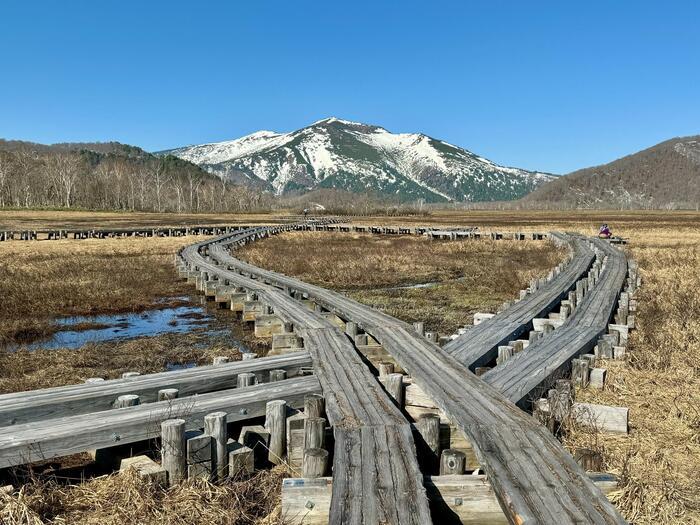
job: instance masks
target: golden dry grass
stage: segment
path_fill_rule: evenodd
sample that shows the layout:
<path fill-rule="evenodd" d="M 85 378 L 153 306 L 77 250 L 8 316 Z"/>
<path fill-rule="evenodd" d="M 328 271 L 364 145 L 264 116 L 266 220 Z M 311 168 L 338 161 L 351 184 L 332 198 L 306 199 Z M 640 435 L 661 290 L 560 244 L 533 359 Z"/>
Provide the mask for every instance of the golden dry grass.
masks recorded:
<path fill-rule="evenodd" d="M 285 217 L 285 213 L 275 214 L 215 214 L 211 213 L 191 214 L 133 212 L 127 213 L 122 212 L 78 211 L 53 211 L 27 210 L 7 211 L 0 210 L 0 230 L 13 230 L 54 228 L 81 229 L 104 228 L 128 228 L 165 226 L 231 224 L 264 224 L 276 222 L 281 218 Z"/>
<path fill-rule="evenodd" d="M 195 292 L 194 287 L 180 280 L 175 270 L 174 256 L 179 247 L 198 241 L 201 237 L 106 239 L 0 243 L 0 319 L 0 345 L 20 344 L 47 336 L 55 331 L 54 317 L 135 312 L 153 308 L 155 301 L 161 307 L 181 303 L 178 297 Z M 67 349 L 7 352 L 0 347 L 0 392 L 18 391 L 79 383 L 90 377 L 116 378 L 124 371 L 134 370 L 143 373 L 163 371 L 168 363 L 209 363 L 214 356 L 223 355 L 236 358 L 240 355 L 237 349 L 199 333 L 190 333 L 86 345 L 78 350 Z M 225 312 L 216 312 L 219 323 L 234 331 L 234 336 L 261 353 L 266 349 Z"/>
<path fill-rule="evenodd" d="M 8 495 L 0 494 L 0 522 L 4 525 L 122 525 L 126 523 L 137 525 L 165 524 L 170 525 L 246 525 L 261 524 L 273 525 L 282 522 L 275 513 L 282 479 L 286 472 L 279 467 L 269 471 L 260 471 L 248 479 L 232 481 L 217 485 L 201 480 L 190 480 L 168 489 L 142 479 L 132 472 L 98 478 L 79 484 L 63 485 L 53 481 L 36 480 L 23 486 L 20 490 Z"/>
<path fill-rule="evenodd" d="M 119 378 L 123 372 L 137 371 L 142 374 L 162 372 L 171 364 L 193 364 L 199 366 L 211 364 L 215 356 L 227 356 L 233 361 L 241 358 L 238 348 L 222 337 L 213 338 L 206 332 L 183 333 L 169 334 L 118 341 L 87 344 L 78 349 L 25 350 L 21 349 L 15 352 L 0 351 L 0 394 L 81 383 L 92 377 L 111 379 Z M 250 348 L 263 355 L 267 348 L 262 341 L 253 339 L 252 331 L 243 329 L 241 325 L 232 320 L 229 329 Z"/>
<path fill-rule="evenodd" d="M 331 289 L 343 291 L 351 297 L 406 321 L 425 321 L 427 328 L 445 334 L 453 333 L 458 327 L 470 324 L 474 311 L 493 311 L 505 301 L 515 298 L 532 277 L 544 275 L 564 257 L 567 252 L 555 248 L 552 244 L 534 241 L 493 241 L 489 240 L 441 242 L 414 236 L 378 236 L 374 235 L 324 232 L 285 233 L 246 246 L 236 253 L 252 263 Z M 425 288 L 400 288 L 419 283 L 434 283 Z"/>
<path fill-rule="evenodd" d="M 131 312 L 150 308 L 156 299 L 179 296 L 192 290 L 178 280 L 174 267 L 173 258 L 178 248 L 196 241 L 195 237 L 180 238 L 67 240 L 30 242 L 18 241 L 0 243 L 0 318 L 4 320 L 0 325 L 0 343 L 20 343 L 51 332 L 50 320 L 59 316 L 86 315 L 105 313 Z"/>

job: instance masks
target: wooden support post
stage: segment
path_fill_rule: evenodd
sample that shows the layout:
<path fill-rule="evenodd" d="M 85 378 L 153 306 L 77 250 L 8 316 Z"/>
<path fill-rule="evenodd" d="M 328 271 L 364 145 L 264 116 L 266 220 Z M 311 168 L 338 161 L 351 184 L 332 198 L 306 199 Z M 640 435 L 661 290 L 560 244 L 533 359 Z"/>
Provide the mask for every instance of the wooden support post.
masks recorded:
<path fill-rule="evenodd" d="M 265 468 L 269 465 L 268 458 L 268 453 L 270 438 L 270 434 L 262 425 L 253 425 L 249 426 L 242 426 L 238 442 L 246 446 L 253 450 L 255 465 L 257 469 Z"/>
<path fill-rule="evenodd" d="M 590 449 L 580 448 L 575 451 L 574 458 L 579 465 L 587 472 L 598 472 L 602 471 L 603 465 L 603 459 L 601 454 Z"/>
<path fill-rule="evenodd" d="M 399 408 L 403 408 L 404 402 L 404 393 L 403 374 L 391 373 L 383 378 L 383 383 L 386 390 L 393 399 Z"/>
<path fill-rule="evenodd" d="M 270 434 L 270 438 L 268 459 L 273 464 L 277 465 L 283 463 L 286 449 L 286 425 L 287 405 L 285 400 L 275 400 L 266 403 L 266 411 L 265 428 Z"/>
<path fill-rule="evenodd" d="M 214 412 L 206 415 L 204 419 L 204 432 L 213 439 L 212 458 L 212 468 L 215 479 L 220 480 L 224 478 L 227 472 L 227 463 L 228 459 L 227 444 L 227 429 L 226 412 Z"/>
<path fill-rule="evenodd" d="M 228 473 L 229 477 L 236 479 L 244 475 L 252 474 L 255 470 L 254 461 L 254 454 L 252 449 L 233 440 L 229 440 L 227 447 L 228 454 L 227 458 L 228 464 Z"/>
<path fill-rule="evenodd" d="M 87 384 L 91 384 L 100 383 L 105 381 L 105 379 L 100 377 L 94 377 L 92 378 L 87 378 L 84 382 Z"/>
<path fill-rule="evenodd" d="M 254 373 L 242 373 L 237 376 L 237 388 L 241 388 L 255 385 L 257 381 L 256 377 Z"/>
<path fill-rule="evenodd" d="M 442 452 L 440 464 L 440 475 L 463 475 L 465 470 L 466 457 L 463 452 L 453 449 L 447 449 Z"/>
<path fill-rule="evenodd" d="M 171 419 L 161 422 L 161 449 L 162 465 L 168 473 L 168 484 L 173 485 L 184 479 L 186 472 L 185 437 L 185 420 L 181 419 Z"/>
<path fill-rule="evenodd" d="M 572 379 L 575 385 L 584 388 L 588 385 L 589 377 L 589 365 L 588 360 L 584 359 L 572 359 Z"/>
<path fill-rule="evenodd" d="M 127 379 L 139 376 L 142 375 L 138 372 L 124 372 L 121 377 L 123 379 Z"/>
<path fill-rule="evenodd" d="M 379 372 L 379 376 L 380 378 L 384 378 L 386 376 L 394 373 L 394 364 L 390 362 L 382 362 L 384 363 L 379 363 L 378 372 Z"/>
<path fill-rule="evenodd" d="M 603 368 L 594 368 L 590 370 L 589 380 L 589 384 L 591 388 L 598 389 L 603 389 L 607 370 Z"/>
<path fill-rule="evenodd" d="M 271 370 L 269 374 L 269 378 L 270 382 L 275 382 L 284 380 L 287 376 L 287 374 L 286 370 L 280 369 L 276 369 L 278 370 Z"/>
<path fill-rule="evenodd" d="M 304 413 L 307 418 L 322 418 L 325 414 L 325 400 L 323 396 L 319 394 L 307 394 L 304 398 Z"/>
<path fill-rule="evenodd" d="M 167 389 L 162 389 L 158 391 L 157 396 L 157 401 L 162 401 L 176 399 L 179 394 L 179 390 L 175 388 L 165 388 Z"/>
<path fill-rule="evenodd" d="M 312 479 L 321 477 L 325 474 L 327 467 L 329 454 L 327 450 L 320 448 L 309 448 L 304 451 L 303 464 L 303 477 L 305 478 Z"/>
<path fill-rule="evenodd" d="M 311 448 L 323 448 L 325 444 L 325 433 L 326 419 L 318 417 L 307 417 L 304 422 L 304 451 Z"/>
<path fill-rule="evenodd" d="M 201 478 L 210 479 L 212 476 L 212 456 L 213 440 L 210 435 L 196 432 L 196 434 L 186 440 L 188 478 Z"/>
<path fill-rule="evenodd" d="M 225 356 L 218 356 L 213 359 L 213 364 L 214 366 L 228 363 L 229 362 L 229 358 Z"/>
<path fill-rule="evenodd" d="M 606 359 L 613 359 L 613 352 L 611 340 L 602 338 L 598 341 L 598 357 Z"/>
<path fill-rule="evenodd" d="M 346 324 L 345 328 L 345 332 L 353 341 L 358 332 L 358 328 L 356 323 L 349 320 Z"/>
<path fill-rule="evenodd" d="M 437 344 L 439 339 L 439 334 L 436 332 L 425 332 L 425 337 L 429 342 Z"/>
<path fill-rule="evenodd" d="M 504 363 L 513 356 L 513 347 L 505 345 L 500 345 L 498 349 L 497 365 L 500 365 Z"/>
<path fill-rule="evenodd" d="M 424 322 L 414 322 L 413 325 L 414 330 L 416 331 L 418 335 L 424 335 L 425 331 L 425 326 Z"/>
<path fill-rule="evenodd" d="M 421 438 L 422 442 L 417 442 L 418 447 L 418 457 L 423 469 L 424 473 L 428 474 L 437 470 L 440 453 L 440 415 L 431 413 L 420 414 L 417 420 L 415 426 Z"/>
<path fill-rule="evenodd" d="M 114 404 L 114 408 L 124 408 L 132 406 L 140 405 L 140 398 L 138 395 L 128 394 L 126 395 L 122 395 L 117 398 Z"/>

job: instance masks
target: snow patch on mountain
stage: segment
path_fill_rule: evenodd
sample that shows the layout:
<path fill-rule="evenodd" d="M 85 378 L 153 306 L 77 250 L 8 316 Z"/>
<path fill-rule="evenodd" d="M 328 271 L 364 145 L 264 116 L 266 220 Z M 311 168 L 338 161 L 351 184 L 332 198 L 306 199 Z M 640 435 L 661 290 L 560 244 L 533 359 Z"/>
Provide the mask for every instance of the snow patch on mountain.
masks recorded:
<path fill-rule="evenodd" d="M 294 191 L 306 191 L 322 186 L 358 192 L 369 191 L 399 196 L 405 199 L 424 198 L 430 200 L 499 200 L 517 198 L 527 193 L 539 185 L 552 179 L 548 174 L 501 166 L 454 145 L 417 133 L 392 133 L 381 127 L 330 117 L 290 133 L 260 131 L 235 140 L 179 148 L 168 152 L 199 165 L 217 175 L 241 181 L 251 181 L 278 194 Z"/>

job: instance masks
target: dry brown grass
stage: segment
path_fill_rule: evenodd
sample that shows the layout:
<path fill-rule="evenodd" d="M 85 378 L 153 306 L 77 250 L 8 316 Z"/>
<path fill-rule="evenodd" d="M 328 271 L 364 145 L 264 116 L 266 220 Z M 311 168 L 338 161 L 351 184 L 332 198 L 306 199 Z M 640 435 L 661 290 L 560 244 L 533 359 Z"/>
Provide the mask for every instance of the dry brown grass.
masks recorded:
<path fill-rule="evenodd" d="M 241 359 L 239 350 L 222 337 L 213 339 L 206 331 L 183 334 L 171 334 L 120 341 L 97 343 L 89 343 L 78 349 L 30 350 L 23 349 L 13 352 L 0 351 L 0 394 L 81 383 L 90 377 L 119 378 L 123 372 L 137 371 L 143 374 L 161 372 L 171 364 L 194 364 L 198 366 L 211 364 L 214 357 L 226 356 L 233 360 Z M 252 331 L 243 329 L 239 323 L 231 320 L 228 328 L 250 348 L 260 354 L 264 354 L 267 349 L 263 342 L 252 337 Z"/>
<path fill-rule="evenodd" d="M 425 321 L 428 328 L 447 334 L 470 322 L 475 311 L 493 311 L 506 300 L 513 299 L 532 277 L 544 275 L 564 257 L 566 252 L 555 248 L 552 244 L 534 241 L 493 241 L 489 240 L 440 242 L 413 236 L 390 236 L 321 232 L 314 232 L 282 234 L 244 247 L 236 253 L 254 264 L 300 278 L 305 281 L 332 289 L 344 291 L 351 297 L 407 321 Z M 434 286 L 422 288 L 395 288 L 419 283 L 439 283 Z"/>
<path fill-rule="evenodd" d="M 135 312 L 152 307 L 154 300 L 186 294 L 192 290 L 187 285 L 177 279 L 173 259 L 176 249 L 196 241 L 194 237 L 187 238 L 113 239 L 74 241 L 5 242 L 0 244 L 0 316 L 0 344 L 26 342 L 52 332 L 50 320 L 58 316 L 89 315 L 103 313 Z"/>
<path fill-rule="evenodd" d="M 178 226 L 185 225 L 242 224 L 265 224 L 278 221 L 284 214 L 188 214 L 133 212 L 129 213 L 120 212 L 80 211 L 49 211 L 29 210 L 7 211 L 0 210 L 0 230 L 12 230 L 54 228 L 73 228 L 77 229 L 106 228 L 154 227 L 172 225 Z"/>
<path fill-rule="evenodd" d="M 577 393 L 577 400 L 630 407 L 630 434 L 625 436 L 597 433 L 581 429 L 569 435 L 565 444 L 571 448 L 592 448 L 602 452 L 605 468 L 621 477 L 621 491 L 615 497 L 616 503 L 628 520 L 636 524 L 700 524 L 700 293 L 700 214 L 689 212 L 596 212 L 506 212 L 440 213 L 414 223 L 470 224 L 501 229 L 532 231 L 553 229 L 594 233 L 601 222 L 609 222 L 616 234 L 629 238 L 628 252 L 639 264 L 643 285 L 638 294 L 637 330 L 632 331 L 628 347 L 628 361 L 607 362 L 608 382 L 604 391 L 586 389 Z M 393 219 L 366 222 L 393 224 Z"/>
<path fill-rule="evenodd" d="M 133 472 L 96 478 L 81 484 L 64 485 L 51 480 L 28 483 L 11 495 L 0 495 L 0 523 L 8 525 L 122 525 L 126 523 L 142 525 L 166 524 L 175 525 L 221 525 L 276 524 L 282 521 L 274 514 L 278 505 L 281 482 L 286 473 L 279 467 L 269 471 L 260 471 L 248 479 L 215 485 L 202 480 L 190 480 L 169 489 L 164 489 L 153 483 L 140 479 Z"/>

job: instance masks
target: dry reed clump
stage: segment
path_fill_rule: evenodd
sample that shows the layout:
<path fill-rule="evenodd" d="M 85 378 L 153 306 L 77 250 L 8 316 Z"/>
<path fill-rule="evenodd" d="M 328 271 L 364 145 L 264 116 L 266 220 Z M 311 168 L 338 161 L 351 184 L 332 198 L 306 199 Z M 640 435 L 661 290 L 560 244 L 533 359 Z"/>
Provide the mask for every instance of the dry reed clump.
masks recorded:
<path fill-rule="evenodd" d="M 185 525 L 206 523 L 213 525 L 245 525 L 265 522 L 270 525 L 282 522 L 273 514 L 279 501 L 280 485 L 287 472 L 279 467 L 272 470 L 259 471 L 248 479 L 234 480 L 216 485 L 203 480 L 188 480 L 167 490 L 152 482 L 140 478 L 132 471 L 97 478 L 75 485 L 64 485 L 51 480 L 47 481 L 35 480 L 23 486 L 18 492 L 8 495 L 0 495 L 0 522 L 7 525 L 121 525 L 128 523 L 143 525 L 159 524 Z"/>
<path fill-rule="evenodd" d="M 449 333 L 470 322 L 474 311 L 493 311 L 506 300 L 515 298 L 532 277 L 544 275 L 564 257 L 566 252 L 549 243 L 526 241 L 515 242 L 486 240 L 445 242 L 431 241 L 421 237 L 401 236 L 395 237 L 319 232 L 315 233 L 287 233 L 246 246 L 236 253 L 247 261 L 325 287 L 346 292 L 350 297 L 407 321 L 425 321 L 431 330 Z M 432 283 L 427 288 L 399 288 L 423 283 Z"/>
<path fill-rule="evenodd" d="M 51 322 L 53 317 L 139 311 L 151 307 L 156 299 L 179 296 L 191 291 L 187 284 L 178 280 L 172 259 L 178 248 L 195 241 L 191 238 L 107 239 L 106 240 L 15 242 L 0 243 L 0 318 L 4 319 L 0 327 L 0 344 L 23 343 L 49 335 L 54 331 Z"/>
<path fill-rule="evenodd" d="M 79 349 L 65 349 L 29 351 L 24 349 L 13 352 L 0 352 L 0 393 L 21 391 L 80 383 L 91 377 L 118 378 L 123 372 L 137 371 L 143 374 L 165 371 L 169 364 L 184 364 L 209 365 L 215 356 L 226 356 L 233 360 L 240 359 L 240 352 L 222 340 L 212 340 L 205 334 L 190 333 L 186 334 L 172 334 L 106 343 L 89 343 Z"/>

